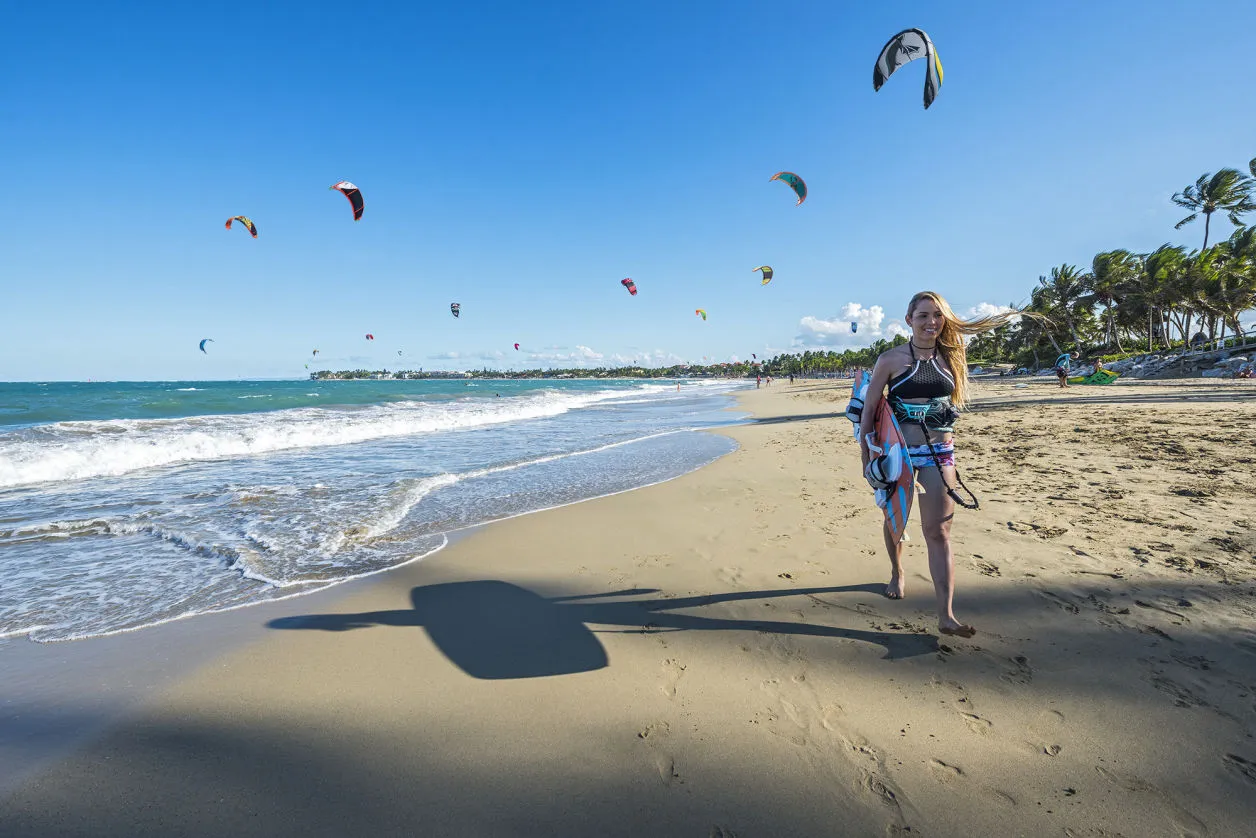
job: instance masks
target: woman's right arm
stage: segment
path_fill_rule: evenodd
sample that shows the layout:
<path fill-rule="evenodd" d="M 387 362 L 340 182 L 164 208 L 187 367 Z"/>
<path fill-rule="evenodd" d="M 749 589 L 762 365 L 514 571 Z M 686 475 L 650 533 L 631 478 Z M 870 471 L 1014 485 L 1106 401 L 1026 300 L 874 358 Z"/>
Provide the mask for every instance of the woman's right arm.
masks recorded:
<path fill-rule="evenodd" d="M 894 363 L 890 357 L 890 351 L 879 356 L 872 373 L 861 416 L 860 428 L 861 432 L 860 437 L 862 463 L 866 466 L 870 458 L 867 442 L 875 427 L 875 417 L 886 385 L 892 374 Z"/>

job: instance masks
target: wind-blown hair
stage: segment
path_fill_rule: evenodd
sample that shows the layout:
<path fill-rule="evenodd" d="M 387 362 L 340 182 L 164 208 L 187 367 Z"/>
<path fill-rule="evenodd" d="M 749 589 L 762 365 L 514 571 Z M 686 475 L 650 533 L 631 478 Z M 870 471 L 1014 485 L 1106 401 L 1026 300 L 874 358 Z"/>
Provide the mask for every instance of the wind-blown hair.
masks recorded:
<path fill-rule="evenodd" d="M 908 305 L 907 316 L 909 321 L 921 300 L 930 300 L 936 304 L 942 313 L 944 322 L 937 339 L 937 347 L 943 361 L 949 369 L 956 386 L 950 400 L 957 407 L 965 407 L 967 397 L 967 366 L 965 337 L 974 336 L 998 327 L 1026 314 L 1022 311 L 1014 310 L 968 320 L 960 319 L 941 295 L 931 291 L 923 291 L 914 295 Z"/>

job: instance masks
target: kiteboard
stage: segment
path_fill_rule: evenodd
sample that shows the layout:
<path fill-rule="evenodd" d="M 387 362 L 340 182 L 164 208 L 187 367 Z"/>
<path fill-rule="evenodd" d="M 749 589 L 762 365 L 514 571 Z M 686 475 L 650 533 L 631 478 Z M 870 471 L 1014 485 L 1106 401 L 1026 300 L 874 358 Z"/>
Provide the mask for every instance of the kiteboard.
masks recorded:
<path fill-rule="evenodd" d="M 1116 380 L 1120 374 L 1115 372 L 1101 369 L 1096 371 L 1091 375 L 1083 380 L 1082 383 L 1088 385 L 1104 385 L 1109 384 Z"/>
<path fill-rule="evenodd" d="M 1106 370 L 1098 370 L 1088 376 L 1076 376 L 1068 378 L 1067 383 L 1072 384 L 1095 385 L 1104 385 L 1109 384 L 1116 380 L 1121 374 Z"/>
<path fill-rule="evenodd" d="M 879 399 L 874 420 L 874 426 L 869 443 L 869 448 L 874 457 L 888 452 L 898 446 L 901 463 L 901 469 L 894 482 L 886 488 L 876 489 L 877 503 L 883 510 L 886 522 L 897 543 L 904 539 L 914 497 L 913 472 L 905 438 L 885 397 Z M 852 390 L 851 405 L 847 410 L 847 416 L 856 423 L 856 436 L 858 436 L 858 421 L 855 417 L 861 413 L 871 376 L 866 370 L 856 377 Z"/>

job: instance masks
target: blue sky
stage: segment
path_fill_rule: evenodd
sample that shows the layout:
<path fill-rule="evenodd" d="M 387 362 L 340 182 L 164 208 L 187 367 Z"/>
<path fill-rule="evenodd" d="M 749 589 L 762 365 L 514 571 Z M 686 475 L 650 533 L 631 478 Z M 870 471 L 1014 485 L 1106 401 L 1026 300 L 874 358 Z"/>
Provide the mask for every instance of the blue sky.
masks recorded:
<path fill-rule="evenodd" d="M 565 3 L 176 4 L 57 2 L 9 5 L 0 75 L 0 158 L 6 162 L 10 211 L 0 232 L 0 277 L 6 301 L 0 339 L 0 380 L 299 377 L 316 346 L 321 367 L 464 368 L 743 358 L 808 347 L 863 345 L 888 331 L 915 290 L 937 289 L 959 310 L 1024 300 L 1040 274 L 1115 247 L 1147 251 L 1167 241 L 1199 246 L 1202 224 L 1172 229 L 1183 214 L 1168 198 L 1203 173 L 1256 158 L 1250 55 L 1228 33 L 1256 29 L 1252 2 L 891 3 L 611 2 Z M 873 93 L 872 63 L 887 37 L 910 25 L 930 32 L 945 67 L 944 87 L 929 112 L 920 107 L 924 67 L 915 62 Z M 347 200 L 327 188 L 341 178 L 356 182 L 366 197 L 365 219 L 354 224 Z M 798 171 L 811 189 L 802 207 L 772 173 Z M 237 213 L 257 221 L 259 240 L 222 224 Z M 766 288 L 751 269 L 764 263 L 777 272 Z M 632 276 L 641 293 L 631 299 L 619 282 Z"/>

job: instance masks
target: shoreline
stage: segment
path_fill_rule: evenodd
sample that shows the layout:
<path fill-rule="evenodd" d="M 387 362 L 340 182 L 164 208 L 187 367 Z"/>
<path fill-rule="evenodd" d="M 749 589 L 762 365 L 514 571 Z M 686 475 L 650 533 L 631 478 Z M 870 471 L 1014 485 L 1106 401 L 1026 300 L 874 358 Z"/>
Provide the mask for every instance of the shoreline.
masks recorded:
<path fill-rule="evenodd" d="M 0 799 L 29 776 L 81 746 L 141 708 L 152 696 L 219 656 L 265 637 L 267 623 L 304 610 L 304 603 L 328 607 L 359 588 L 383 582 L 383 577 L 424 561 L 495 524 L 631 492 L 669 482 L 708 466 L 709 462 L 661 481 L 497 518 L 444 532 L 444 545 L 393 566 L 350 577 L 311 590 L 211 611 L 186 614 L 139 626 L 61 640 L 37 641 L 18 633 L 0 636 L 0 662 L 5 672 L 4 714 L 0 719 Z M 51 719 L 31 725 L 21 720 L 37 707 Z M 734 390 L 727 411 L 742 411 Z M 631 445 L 654 437 L 650 436 L 613 445 Z M 729 419 L 733 427 L 749 419 Z M 702 431 L 668 431 L 672 433 L 694 433 Z"/>
<path fill-rule="evenodd" d="M 300 604 L 244 629 L 245 639 L 139 694 L 127 716 L 23 784 L 0 805 L 0 832 L 7 834 L 181 834 L 266 833 L 490 835 L 758 835 L 915 833 L 931 835 L 1006 834 L 1010 818 L 1027 834 L 1239 832 L 1256 812 L 1251 790 L 1256 782 L 1256 631 L 1249 531 L 1225 522 L 1250 520 L 1256 503 L 1229 491 L 1159 498 L 1174 488 L 1226 487 L 1205 452 L 1250 429 L 1253 390 L 1225 405 L 1129 390 L 1158 411 L 1123 415 L 1110 388 L 1070 388 L 1049 405 L 983 382 L 958 436 L 962 468 L 984 503 L 956 521 L 957 613 L 981 632 L 969 642 L 932 635 L 932 599 L 919 538 L 907 547 L 908 599 L 892 603 L 879 595 L 889 571 L 844 409 L 849 382 L 778 383 L 737 395 L 754 420 L 719 430 L 741 446 L 706 466 L 664 483 L 484 526 L 419 563 L 282 604 Z M 1072 429 L 1109 415 L 1090 434 L 1106 437 L 1107 452 Z M 1110 497 L 1101 515 L 1086 506 L 1119 485 L 1129 510 Z M 1212 439 L 1189 438 L 1205 408 L 1213 417 Z M 181 622 L 209 634 L 211 616 Z M 1085 476 L 1098 468 L 1113 474 L 1093 487 Z M 1190 447 L 1184 455 L 1160 450 L 1173 441 Z M 1231 457 L 1228 474 L 1254 470 Z"/>

